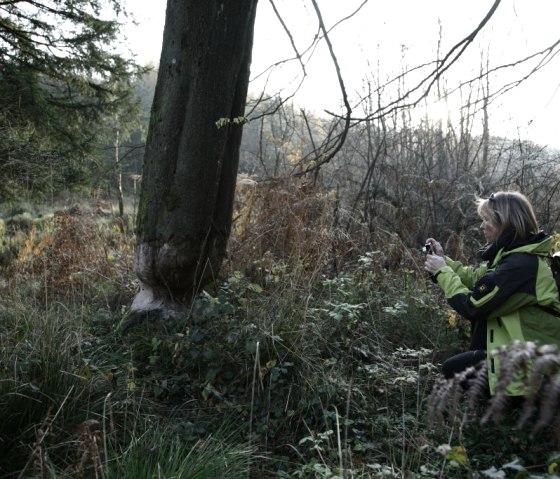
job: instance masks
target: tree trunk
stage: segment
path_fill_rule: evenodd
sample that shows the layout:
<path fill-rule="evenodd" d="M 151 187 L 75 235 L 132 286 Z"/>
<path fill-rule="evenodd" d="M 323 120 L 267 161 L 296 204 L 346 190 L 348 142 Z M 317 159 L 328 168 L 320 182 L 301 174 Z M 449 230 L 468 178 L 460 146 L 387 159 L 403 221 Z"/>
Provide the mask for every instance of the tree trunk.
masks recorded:
<path fill-rule="evenodd" d="M 223 261 L 231 228 L 231 218 L 243 125 L 233 120 L 243 117 L 248 86 L 257 0 L 168 0 L 161 58 L 144 159 L 137 223 L 137 242 L 135 254 L 135 271 L 142 286 L 132 305 L 132 312 L 142 312 L 158 309 L 164 313 L 175 311 L 188 304 L 199 289 L 215 278 Z"/>
<path fill-rule="evenodd" d="M 122 166 L 120 156 L 120 133 L 118 129 L 116 130 L 115 149 L 115 158 L 116 180 L 117 198 L 119 210 L 118 223 L 120 231 L 124 234 L 125 230 L 124 225 L 124 199 L 122 181 Z"/>

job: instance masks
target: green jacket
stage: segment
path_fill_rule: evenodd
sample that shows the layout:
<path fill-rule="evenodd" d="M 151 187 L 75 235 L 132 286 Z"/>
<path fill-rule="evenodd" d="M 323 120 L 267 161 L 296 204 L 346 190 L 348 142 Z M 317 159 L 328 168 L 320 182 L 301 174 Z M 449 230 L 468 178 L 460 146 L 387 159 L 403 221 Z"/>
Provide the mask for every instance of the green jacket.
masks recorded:
<path fill-rule="evenodd" d="M 446 297 L 450 306 L 462 316 L 475 323 L 486 322 L 486 349 L 489 353 L 494 350 L 518 340 L 523 342 L 532 341 L 541 344 L 555 344 L 560 346 L 560 318 L 543 310 L 538 306 L 544 306 L 560 312 L 560 301 L 556 284 L 546 258 L 550 253 L 552 238 L 543 232 L 530 242 L 499 249 L 492 260 L 478 267 L 465 266 L 446 257 L 446 265 L 436 272 L 436 278 Z M 493 395 L 499 369 L 498 359 L 488 353 L 487 360 L 490 391 Z M 510 384 L 507 392 L 511 395 L 523 395 L 527 392 L 520 381 Z"/>

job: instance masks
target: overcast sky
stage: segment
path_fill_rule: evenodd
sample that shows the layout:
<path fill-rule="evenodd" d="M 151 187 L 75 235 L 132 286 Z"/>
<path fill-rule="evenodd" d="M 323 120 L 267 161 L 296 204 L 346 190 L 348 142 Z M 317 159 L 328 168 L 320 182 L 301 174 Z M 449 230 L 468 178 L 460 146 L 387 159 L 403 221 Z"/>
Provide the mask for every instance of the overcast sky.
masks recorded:
<path fill-rule="evenodd" d="M 354 100 L 363 95 L 366 82 L 382 83 L 409 68 L 435 60 L 439 46 L 440 57 L 475 28 L 493 4 L 492 0 L 474 0 L 470 2 L 443 0 L 369 0 L 356 15 L 331 31 L 330 36 L 349 96 Z M 560 0 L 503 0 L 497 12 L 441 88 L 449 91 L 457 82 L 478 75 L 482 58 L 494 65 L 510 63 L 550 46 L 559 38 Z M 543 69 L 516 89 L 500 97 L 492 104 L 491 133 L 513 138 L 530 139 L 536 142 L 560 148 L 558 117 L 560 110 L 560 54 Z M 341 112 L 342 99 L 333 64 L 324 45 L 315 50 L 311 58 L 305 57 L 307 78 L 293 101 L 319 113 L 324 109 Z M 295 56 L 291 41 L 276 17 L 268 0 L 260 0 L 257 15 L 252 69 L 253 77 L 266 70 L 269 65 Z M 128 6 L 140 25 L 127 30 L 131 48 L 138 56 L 138 61 L 157 63 L 159 59 L 165 12 L 166 0 L 128 0 Z M 317 18 L 310 1 L 275 0 L 275 4 L 288 28 L 300 54 L 308 48 L 317 32 Z M 268 79 L 269 92 L 282 91 L 283 96 L 288 96 L 299 82 L 300 62 L 292 61 L 275 70 Z M 343 1 L 318 0 L 327 29 L 362 5 L 363 0 L 347 0 Z M 536 63 L 524 67 L 504 70 L 502 74 L 491 76 L 490 89 L 497 89 L 506 82 L 523 77 Z M 430 113 L 435 116 L 459 112 L 460 98 L 455 95 L 436 106 L 427 105 Z M 250 90 L 256 92 L 262 87 L 263 75 L 251 84 Z"/>

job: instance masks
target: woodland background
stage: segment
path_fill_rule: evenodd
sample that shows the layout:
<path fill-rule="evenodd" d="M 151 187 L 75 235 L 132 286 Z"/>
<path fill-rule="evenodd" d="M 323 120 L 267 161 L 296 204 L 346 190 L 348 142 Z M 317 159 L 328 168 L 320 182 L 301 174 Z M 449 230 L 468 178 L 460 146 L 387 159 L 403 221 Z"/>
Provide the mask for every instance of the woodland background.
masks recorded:
<path fill-rule="evenodd" d="M 474 264 L 481 242 L 473 198 L 508 188 L 522 191 L 532 200 L 543 228 L 555 233 L 560 216 L 559 177 L 560 152 L 521 139 L 494 137 L 484 109 L 464 108 L 458 123 L 420 119 L 403 109 L 359 123 L 350 130 L 340 151 L 328 162 L 317 165 L 316 146 L 329 137 L 339 119 L 311 114 L 277 98 L 249 97 L 228 258 L 216 281 L 197 297 L 188 314 L 176 321 L 147 321 L 127 331 L 122 328 L 138 283 L 132 271 L 134 231 L 145 137 L 157 72 L 135 66 L 119 97 L 114 88 L 94 110 L 83 97 L 72 97 L 73 115 L 60 106 L 68 93 L 61 78 L 47 83 L 47 73 L 16 68 L 17 62 L 4 61 L 0 75 L 0 172 L 0 241 L 0 477 L 370 478 L 385 477 L 555 477 L 558 459 L 555 393 L 541 400 L 539 411 L 529 418 L 519 417 L 524 408 L 464 398 L 460 386 L 443 391 L 438 366 L 442 359 L 468 345 L 468 326 L 451 311 L 423 270 L 422 242 L 431 235 L 441 240 L 450 256 Z M 473 132 L 483 123 L 482 135 Z"/>

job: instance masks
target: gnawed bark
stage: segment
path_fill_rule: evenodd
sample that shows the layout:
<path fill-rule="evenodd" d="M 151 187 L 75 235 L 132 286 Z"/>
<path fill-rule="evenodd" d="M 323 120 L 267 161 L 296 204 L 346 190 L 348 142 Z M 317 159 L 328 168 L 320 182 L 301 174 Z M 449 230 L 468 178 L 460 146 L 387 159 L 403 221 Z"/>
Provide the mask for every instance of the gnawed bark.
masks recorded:
<path fill-rule="evenodd" d="M 132 305 L 133 315 L 156 310 L 168 317 L 188 305 L 198 290 L 216 276 L 224 259 L 231 227 L 231 217 L 243 124 L 233 120 L 243 117 L 248 84 L 257 0 L 237 0 L 233 2 L 222 0 L 168 0 L 161 59 L 144 160 L 142 186 L 138 212 L 135 268 L 141 287 Z"/>

